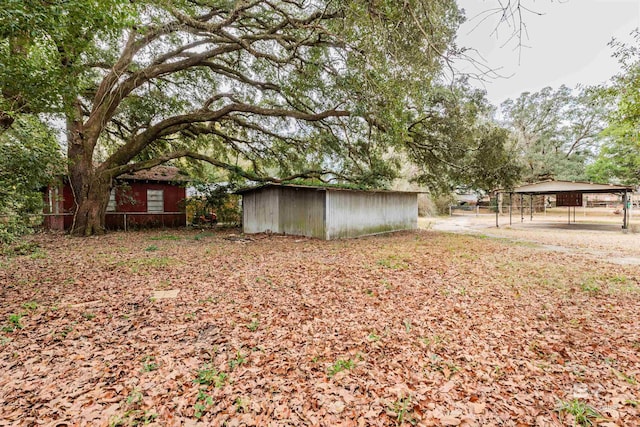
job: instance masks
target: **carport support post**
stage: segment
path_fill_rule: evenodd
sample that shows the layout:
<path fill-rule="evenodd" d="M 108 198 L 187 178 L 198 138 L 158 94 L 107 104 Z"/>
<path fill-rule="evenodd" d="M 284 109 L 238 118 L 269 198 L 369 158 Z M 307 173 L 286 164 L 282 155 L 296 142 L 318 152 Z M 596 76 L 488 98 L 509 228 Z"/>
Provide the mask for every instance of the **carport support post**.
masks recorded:
<path fill-rule="evenodd" d="M 520 207 L 521 219 L 521 223 L 525 222 L 524 221 L 523 203 L 523 194 L 520 194 Z"/>
<path fill-rule="evenodd" d="M 533 219 L 533 194 L 530 194 L 530 221 L 534 220 Z"/>
<path fill-rule="evenodd" d="M 510 227 L 512 224 L 512 199 L 513 193 L 509 193 L 509 221 Z"/>
<path fill-rule="evenodd" d="M 623 221 L 623 227 L 622 227 L 625 231 L 628 227 L 627 208 L 628 198 L 627 191 L 625 190 L 623 197 L 623 214 L 624 212 Z"/>

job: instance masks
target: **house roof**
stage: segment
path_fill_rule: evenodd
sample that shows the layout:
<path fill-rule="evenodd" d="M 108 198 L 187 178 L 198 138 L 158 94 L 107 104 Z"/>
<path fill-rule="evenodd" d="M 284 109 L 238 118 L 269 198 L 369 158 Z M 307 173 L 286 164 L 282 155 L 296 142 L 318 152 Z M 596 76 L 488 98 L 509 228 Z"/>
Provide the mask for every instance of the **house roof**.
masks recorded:
<path fill-rule="evenodd" d="M 121 175 L 117 178 L 132 181 L 146 181 L 169 182 L 181 182 L 188 181 L 189 177 L 180 173 L 178 167 L 159 165 L 161 166 L 156 166 L 147 170 L 138 171 L 133 173 Z"/>
<path fill-rule="evenodd" d="M 558 181 L 550 180 L 521 186 L 516 188 L 510 192 L 517 194 L 525 194 L 534 195 L 539 194 L 572 193 L 617 193 L 632 192 L 634 187 L 608 184 L 573 181 Z"/>
<path fill-rule="evenodd" d="M 422 192 L 416 191 L 400 191 L 376 189 L 371 190 L 355 189 L 331 186 L 318 186 L 294 184 L 270 183 L 261 185 L 240 189 L 235 192 L 237 194 L 244 194 L 268 188 L 288 188 L 307 189 L 321 191 L 337 191 L 356 192 L 379 193 L 391 193 L 414 194 L 419 194 Z"/>

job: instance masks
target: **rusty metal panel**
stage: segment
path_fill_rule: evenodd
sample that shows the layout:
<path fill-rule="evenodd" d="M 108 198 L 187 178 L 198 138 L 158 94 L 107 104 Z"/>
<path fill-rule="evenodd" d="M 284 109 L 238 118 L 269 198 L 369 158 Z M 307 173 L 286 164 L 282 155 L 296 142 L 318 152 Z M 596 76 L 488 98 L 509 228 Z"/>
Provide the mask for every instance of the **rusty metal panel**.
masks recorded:
<path fill-rule="evenodd" d="M 326 239 L 347 238 L 400 230 L 417 229 L 417 218 L 418 214 L 417 193 L 371 192 L 357 192 L 332 190 L 327 192 L 326 211 Z"/>
<path fill-rule="evenodd" d="M 324 220 L 325 204 L 325 195 L 326 191 L 322 189 L 288 188 L 284 187 L 280 189 L 279 204 L 280 208 L 279 213 L 280 229 L 282 233 L 287 234 L 319 238 L 325 239 L 325 224 Z"/>
<path fill-rule="evenodd" d="M 583 197 L 582 193 L 574 192 L 567 193 L 556 193 L 556 207 L 579 207 L 583 205 Z"/>
<path fill-rule="evenodd" d="M 280 188 L 265 188 L 253 192 L 245 193 L 243 196 L 242 208 L 243 206 L 243 232 L 248 233 L 259 233 L 264 232 L 283 233 L 280 227 L 279 214 L 279 202 Z"/>

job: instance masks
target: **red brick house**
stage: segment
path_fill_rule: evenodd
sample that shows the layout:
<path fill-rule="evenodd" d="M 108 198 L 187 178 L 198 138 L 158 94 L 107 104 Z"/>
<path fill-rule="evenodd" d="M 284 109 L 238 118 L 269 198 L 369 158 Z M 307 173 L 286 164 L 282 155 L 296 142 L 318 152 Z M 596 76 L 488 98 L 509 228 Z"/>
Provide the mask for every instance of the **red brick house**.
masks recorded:
<path fill-rule="evenodd" d="M 157 166 L 151 169 L 121 176 L 116 179 L 116 187 L 112 189 L 106 215 L 105 225 L 107 229 L 119 229 L 169 227 L 178 227 L 186 225 L 186 215 L 184 207 L 184 202 L 186 195 L 185 183 L 189 180 L 186 176 L 180 174 L 178 168 L 167 166 Z M 45 217 L 44 224 L 45 228 L 56 230 L 68 230 L 72 227 L 75 204 L 72 189 L 66 181 L 61 184 L 49 186 L 45 191 L 44 197 L 45 207 Z"/>

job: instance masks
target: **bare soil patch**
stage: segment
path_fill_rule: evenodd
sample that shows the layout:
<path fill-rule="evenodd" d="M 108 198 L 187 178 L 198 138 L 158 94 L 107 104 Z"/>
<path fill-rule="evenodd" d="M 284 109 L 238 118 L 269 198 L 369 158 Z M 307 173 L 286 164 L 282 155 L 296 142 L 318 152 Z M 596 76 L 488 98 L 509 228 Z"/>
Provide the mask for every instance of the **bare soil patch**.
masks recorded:
<path fill-rule="evenodd" d="M 573 425 L 576 420 L 568 404 L 591 408 L 589 419 L 602 425 L 636 425 L 640 415 L 640 272 L 636 266 L 616 266 L 585 253 L 552 251 L 511 239 L 422 231 L 329 242 L 291 237 L 260 235 L 239 239 L 224 232 L 167 231 L 161 232 L 115 233 L 99 238 L 81 239 L 50 235 L 32 237 L 39 247 L 33 254 L 0 257 L 0 414 L 0 425 L 183 425 L 278 426 L 451 425 L 482 426 Z M 172 298 L 154 298 L 170 290 Z"/>
<path fill-rule="evenodd" d="M 483 235 L 508 239 L 564 249 L 569 252 L 588 254 L 613 262 L 629 257 L 632 264 L 639 264 L 633 261 L 640 261 L 640 222 L 636 215 L 632 219 L 626 232 L 621 229 L 622 221 L 621 216 L 610 213 L 606 215 L 601 210 L 597 212 L 588 211 L 585 216 L 579 211 L 576 216 L 576 222 L 568 223 L 567 216 L 555 211 L 546 215 L 536 214 L 532 222 L 527 215 L 522 223 L 519 215 L 515 215 L 510 226 L 508 214 L 499 217 L 500 228 L 496 228 L 495 215 L 457 215 L 450 217 L 420 218 L 419 223 L 421 228 L 439 231 Z"/>

